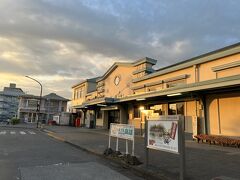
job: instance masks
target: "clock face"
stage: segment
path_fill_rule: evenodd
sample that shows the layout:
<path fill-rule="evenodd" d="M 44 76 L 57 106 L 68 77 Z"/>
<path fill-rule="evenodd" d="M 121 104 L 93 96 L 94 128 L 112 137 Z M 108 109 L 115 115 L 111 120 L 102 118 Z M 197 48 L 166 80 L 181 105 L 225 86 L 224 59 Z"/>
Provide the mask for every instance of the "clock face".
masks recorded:
<path fill-rule="evenodd" d="M 117 86 L 120 82 L 120 76 L 116 76 L 114 80 L 114 84 Z"/>

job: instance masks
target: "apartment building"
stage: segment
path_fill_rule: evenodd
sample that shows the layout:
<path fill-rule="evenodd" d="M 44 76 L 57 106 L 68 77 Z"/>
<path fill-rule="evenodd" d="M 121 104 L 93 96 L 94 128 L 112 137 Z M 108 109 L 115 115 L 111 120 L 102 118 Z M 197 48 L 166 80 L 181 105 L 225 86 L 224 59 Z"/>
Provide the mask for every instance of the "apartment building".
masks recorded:
<path fill-rule="evenodd" d="M 10 83 L 9 87 L 4 87 L 3 91 L 0 91 L 0 121 L 4 121 L 8 119 L 10 119 L 17 116 L 17 112 L 19 100 L 19 96 L 24 94 L 24 93 L 21 88 L 17 88 L 15 83 Z"/>
<path fill-rule="evenodd" d="M 27 94 L 20 96 L 20 100 L 18 110 L 18 117 L 22 122 L 33 123 L 37 122 L 38 120 L 46 123 L 50 120 L 53 120 L 53 116 L 55 115 L 59 115 L 63 112 L 66 112 L 68 99 L 66 99 L 54 93 L 51 93 L 41 98 L 41 105 L 40 102 L 40 97 L 38 96 L 31 95 Z M 40 111 L 36 111 L 39 106 Z"/>
<path fill-rule="evenodd" d="M 169 66 L 158 69 L 153 68 L 158 61 L 147 57 L 131 63 L 114 63 L 106 72 L 102 77 L 97 78 L 95 83 L 96 89 L 89 92 L 84 88 L 81 96 L 76 96 L 76 89 L 78 85 L 72 86 L 73 98 L 72 96 L 73 108 L 84 113 L 83 119 L 89 119 L 94 122 L 95 127 L 109 128 L 109 123 L 127 123 L 135 125 L 136 128 L 143 128 L 145 116 L 154 119 L 161 115 L 171 115 L 180 114 L 185 116 L 184 124 L 186 132 L 192 133 L 195 125 L 199 133 L 203 133 L 232 136 L 240 136 L 240 110 L 240 42 L 196 57 L 191 58 Z M 88 86 L 88 80 L 78 84 Z M 92 116 L 87 116 L 89 111 Z"/>

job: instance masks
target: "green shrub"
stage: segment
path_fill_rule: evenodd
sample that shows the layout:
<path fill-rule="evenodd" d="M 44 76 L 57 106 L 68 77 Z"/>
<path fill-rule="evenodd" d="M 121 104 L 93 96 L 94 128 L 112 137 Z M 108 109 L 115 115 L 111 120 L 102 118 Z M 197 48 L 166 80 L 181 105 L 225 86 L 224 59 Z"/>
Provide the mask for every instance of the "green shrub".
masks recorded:
<path fill-rule="evenodd" d="M 11 119 L 11 124 L 15 125 L 16 124 L 20 123 L 20 119 L 14 118 Z"/>

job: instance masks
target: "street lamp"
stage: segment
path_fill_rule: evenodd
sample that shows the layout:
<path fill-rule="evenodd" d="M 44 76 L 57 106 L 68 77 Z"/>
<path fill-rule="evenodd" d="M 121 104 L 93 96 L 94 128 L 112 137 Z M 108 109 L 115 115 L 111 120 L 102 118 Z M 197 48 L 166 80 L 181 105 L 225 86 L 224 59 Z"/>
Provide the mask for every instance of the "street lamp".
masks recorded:
<path fill-rule="evenodd" d="M 40 110 L 41 106 L 42 94 L 42 84 L 37 80 L 29 76 L 25 76 L 25 77 L 30 79 L 38 83 L 39 84 L 41 89 L 40 90 L 40 97 L 39 104 L 37 106 L 37 110 L 36 111 L 38 112 L 39 116 L 37 120 L 37 129 L 39 124 Z"/>
<path fill-rule="evenodd" d="M 143 117 L 142 119 L 143 113 L 141 112 L 143 112 L 145 108 L 143 107 L 145 106 L 141 106 L 139 107 L 141 119 L 140 126 L 140 133 L 141 137 L 143 134 L 142 130 L 143 132 L 143 126 L 142 128 L 143 124 L 142 126 L 143 122 Z"/>

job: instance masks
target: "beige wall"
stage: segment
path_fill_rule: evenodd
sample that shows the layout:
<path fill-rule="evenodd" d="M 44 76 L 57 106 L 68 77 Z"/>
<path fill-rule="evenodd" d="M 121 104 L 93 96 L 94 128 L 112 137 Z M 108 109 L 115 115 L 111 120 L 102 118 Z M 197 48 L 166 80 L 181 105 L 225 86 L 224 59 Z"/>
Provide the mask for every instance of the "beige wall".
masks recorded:
<path fill-rule="evenodd" d="M 185 74 L 190 75 L 186 80 L 186 84 L 193 83 L 198 81 L 204 81 L 219 78 L 236 75 L 240 75 L 240 67 L 235 67 L 215 72 L 213 70 L 214 67 L 227 64 L 234 62 L 236 62 L 240 60 L 240 54 L 236 54 L 226 57 L 222 58 L 209 62 L 201 64 L 197 66 L 192 66 L 188 68 L 183 69 L 165 74 L 138 82 L 134 83 L 133 84 L 134 87 L 149 83 L 158 82 L 169 78 L 173 78 Z M 159 90 L 163 87 L 167 88 L 166 87 L 166 85 L 159 84 L 153 88 L 149 87 L 150 89 L 154 89 Z M 147 88 L 142 88 L 134 91 L 136 93 L 143 92 L 147 92 Z"/>
<path fill-rule="evenodd" d="M 240 59 L 240 54 L 236 54 L 234 55 L 222 58 L 206 63 L 200 65 L 199 70 L 200 77 L 200 81 L 204 81 L 212 79 L 216 79 L 216 72 L 213 71 L 212 68 L 218 66 L 222 65 L 236 61 L 239 61 Z M 240 72 L 235 71 L 233 72 L 229 72 L 228 75 L 236 75 L 236 73 L 239 74 Z"/>
<path fill-rule="evenodd" d="M 146 80 L 134 83 L 133 82 L 133 86 L 138 86 L 149 83 L 153 83 L 157 82 L 171 78 L 174 78 L 186 74 L 190 76 L 186 79 L 186 83 L 194 83 L 195 81 L 195 67 L 190 67 L 181 70 L 169 73 L 155 77 L 150 79 L 146 79 Z M 151 89 L 160 90 L 166 87 L 166 84 L 161 84 L 153 86 L 149 87 Z M 144 88 L 142 88 L 135 91 L 137 93 L 142 92 L 146 92 L 146 89 Z"/>
<path fill-rule="evenodd" d="M 74 87 L 73 89 L 72 87 L 72 106 L 80 105 L 84 102 L 85 102 L 86 91 L 86 87 L 87 83 L 86 82 L 84 83 Z M 83 92 L 81 98 L 79 98 L 75 95 L 76 93 L 81 87 L 83 90 Z"/>
<path fill-rule="evenodd" d="M 122 96 L 122 97 L 132 94 L 131 85 L 132 79 L 132 75 L 133 67 L 129 67 L 119 66 L 104 80 L 105 85 L 104 86 L 105 92 L 105 97 L 111 97 Z M 114 84 L 114 80 L 116 76 L 120 76 L 121 79 L 119 84 L 117 86 Z"/>
<path fill-rule="evenodd" d="M 85 99 L 86 101 L 94 99 L 97 97 L 97 91 L 93 91 L 93 92 L 86 94 Z"/>
<path fill-rule="evenodd" d="M 96 126 L 103 127 L 104 126 L 103 121 L 103 119 L 96 119 Z"/>
<path fill-rule="evenodd" d="M 238 75 L 240 74 L 240 66 L 238 67 L 236 67 L 223 70 L 217 72 L 217 78 L 221 78 L 229 76 Z"/>
<path fill-rule="evenodd" d="M 240 110 L 239 112 L 240 106 L 240 92 L 239 94 L 219 95 L 212 95 L 207 97 L 207 105 L 208 109 L 207 113 L 208 117 L 209 133 L 212 134 L 222 135 L 235 136 L 240 136 L 240 118 L 239 120 L 240 114 Z"/>
<path fill-rule="evenodd" d="M 140 126 L 141 122 L 140 124 L 141 120 L 140 118 L 136 118 L 134 119 L 129 120 L 129 124 L 134 125 L 135 128 L 140 129 Z"/>
<path fill-rule="evenodd" d="M 193 117 L 196 116 L 196 110 L 197 106 L 196 105 L 196 101 L 189 101 L 184 103 L 185 113 L 185 132 L 193 133 L 192 132 L 192 125 Z"/>

